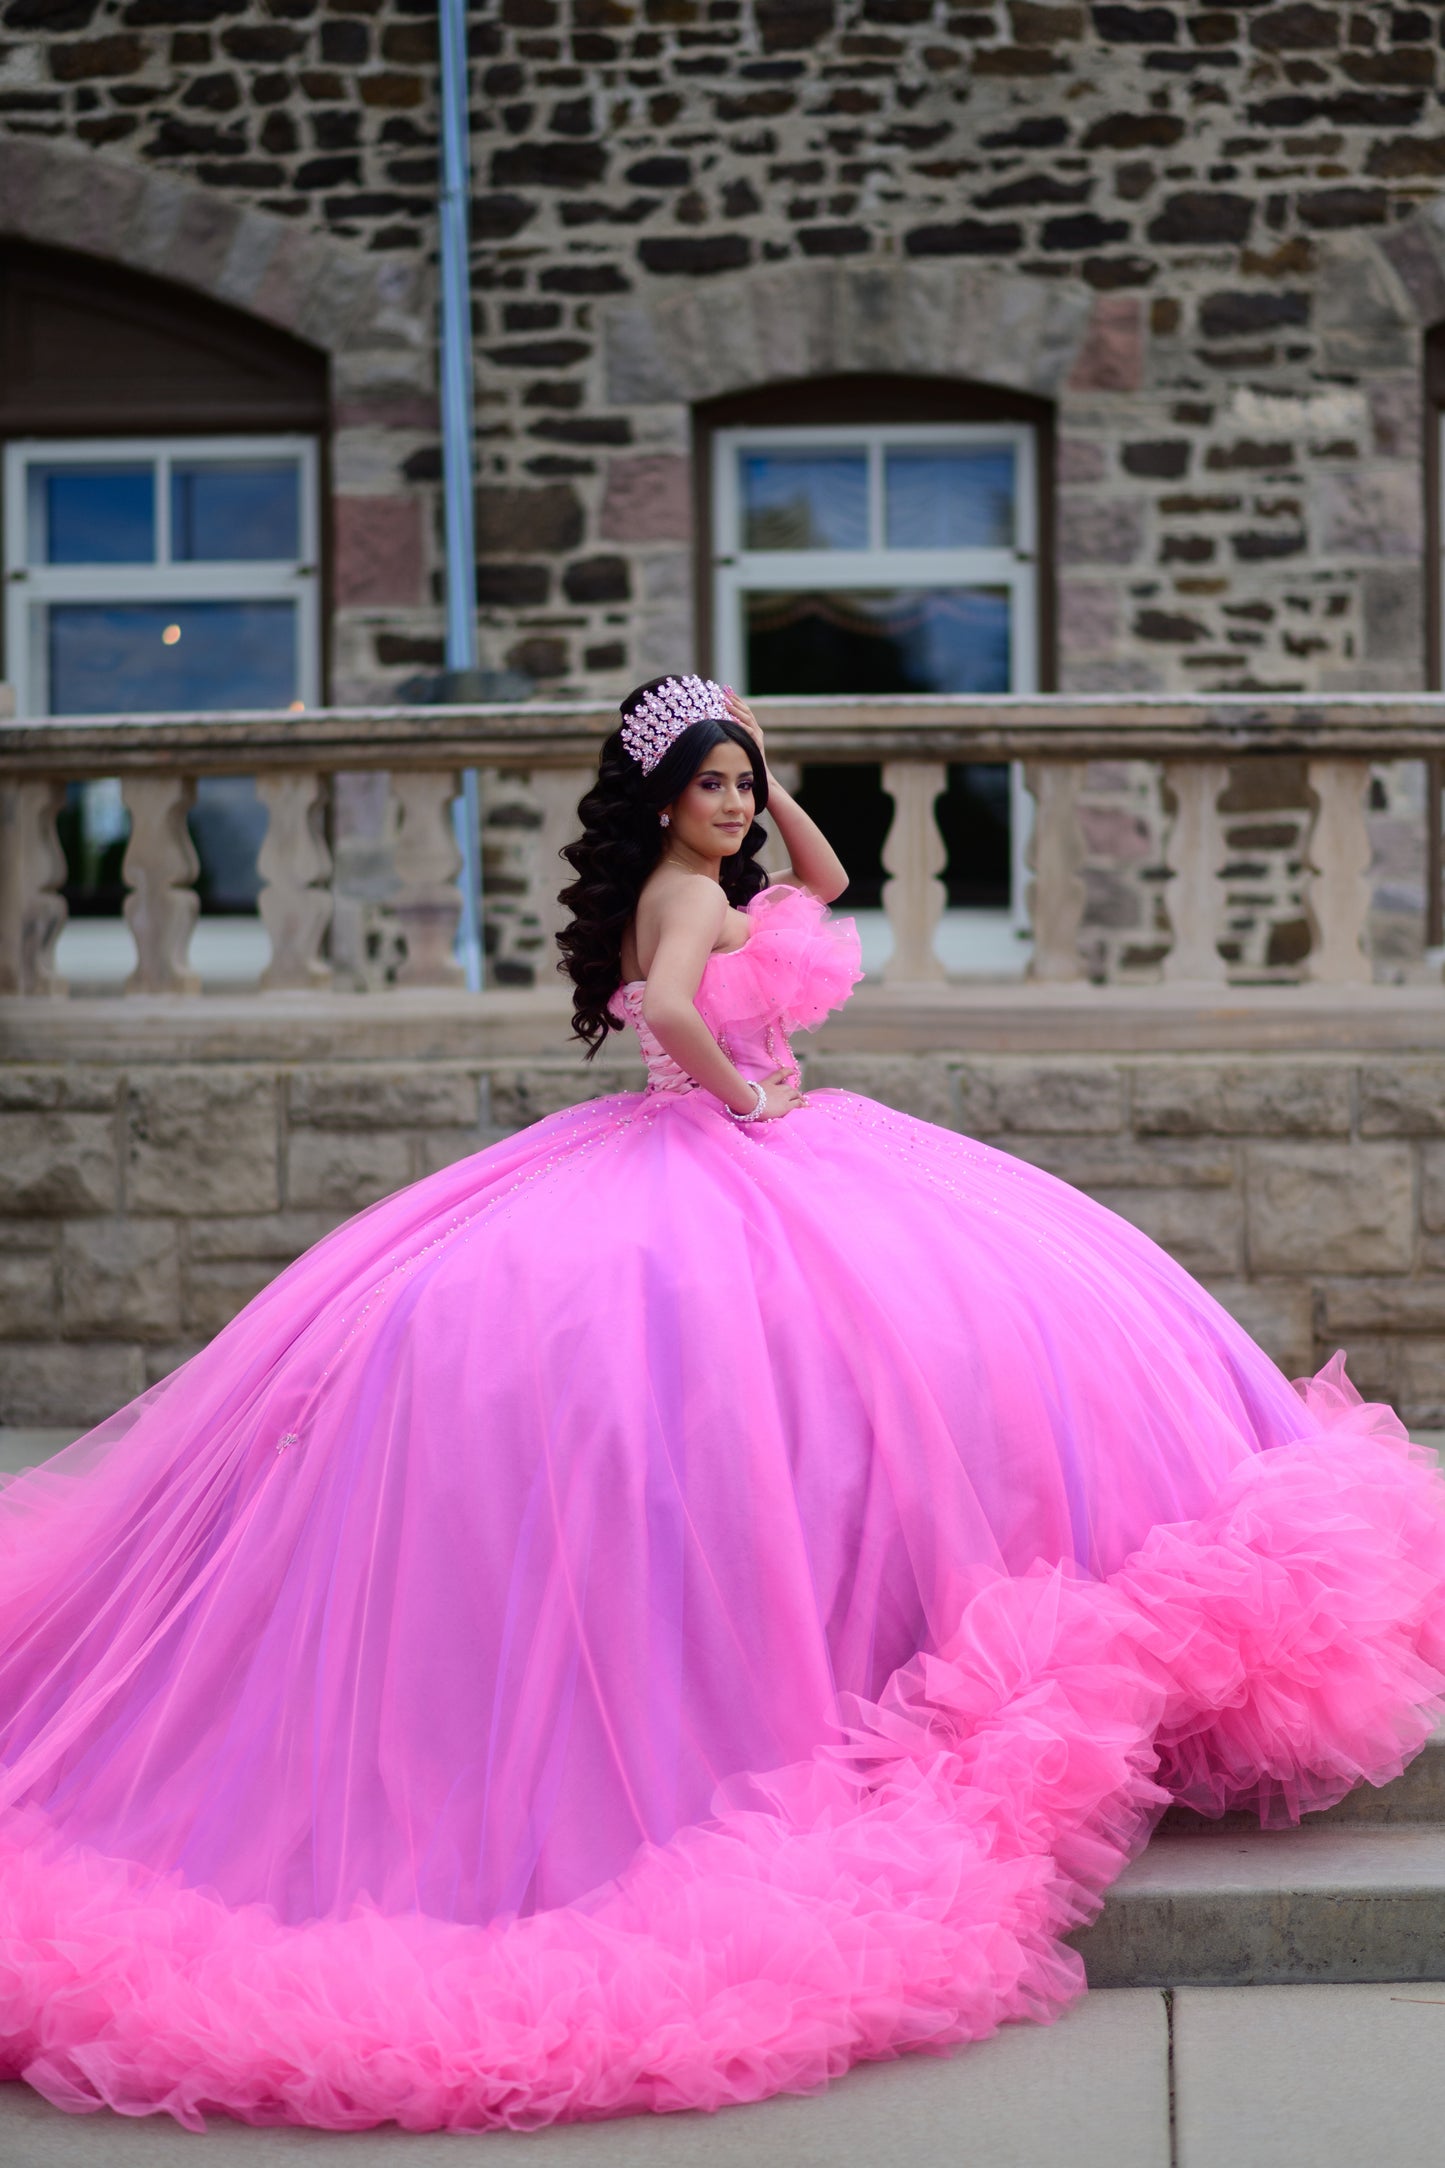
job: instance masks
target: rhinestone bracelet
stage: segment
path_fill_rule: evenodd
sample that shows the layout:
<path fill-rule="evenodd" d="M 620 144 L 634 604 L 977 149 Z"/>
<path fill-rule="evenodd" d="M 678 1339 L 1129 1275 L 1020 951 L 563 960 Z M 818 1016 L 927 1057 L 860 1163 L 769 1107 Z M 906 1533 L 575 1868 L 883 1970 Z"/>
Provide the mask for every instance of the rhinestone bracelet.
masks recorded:
<path fill-rule="evenodd" d="M 763 1083 L 746 1079 L 755 1093 L 755 1104 L 749 1112 L 740 1114 L 728 1107 L 727 1111 L 731 1119 L 740 1123 L 752 1123 L 763 1117 L 768 1099 Z"/>

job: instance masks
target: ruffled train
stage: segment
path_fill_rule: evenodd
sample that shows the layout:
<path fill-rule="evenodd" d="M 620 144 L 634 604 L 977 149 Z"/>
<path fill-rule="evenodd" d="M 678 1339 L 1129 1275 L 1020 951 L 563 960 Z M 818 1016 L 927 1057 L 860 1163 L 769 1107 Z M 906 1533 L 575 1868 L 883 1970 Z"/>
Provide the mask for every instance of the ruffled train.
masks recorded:
<path fill-rule="evenodd" d="M 1428 1736 L 1445 1688 L 1445 1525 L 1436 1470 L 1386 1410 L 1360 1403 L 1337 1361 L 1303 1390 L 1308 1434 L 1239 1463 L 1204 1516 L 1156 1527 L 1117 1572 L 1096 1581 L 1059 1567 L 983 1578 L 947 1643 L 896 1671 L 875 1703 L 854 1702 L 836 1739 L 805 1761 L 725 1785 L 709 1818 L 638 1852 L 618 1879 L 579 1902 L 480 1927 L 366 1908 L 298 1924 L 61 1841 L 33 1808 L 0 1818 L 0 2067 L 69 2110 L 165 2111 L 193 2129 L 212 2111 L 253 2122 L 468 2130 L 721 2105 L 817 2088 L 858 2060 L 953 2048 L 1015 2020 L 1051 2018 L 1083 1989 L 1082 1961 L 1060 1938 L 1087 1921 L 1170 1797 L 1210 1812 L 1249 1803 L 1274 1822 L 1329 1805 L 1359 1781 L 1390 1781 Z"/>

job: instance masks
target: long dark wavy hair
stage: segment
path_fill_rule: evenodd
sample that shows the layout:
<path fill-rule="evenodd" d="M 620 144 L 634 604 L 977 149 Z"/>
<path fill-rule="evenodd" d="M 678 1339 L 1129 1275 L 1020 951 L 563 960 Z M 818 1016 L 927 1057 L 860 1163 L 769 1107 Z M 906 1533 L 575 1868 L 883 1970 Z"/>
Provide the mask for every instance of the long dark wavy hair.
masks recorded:
<path fill-rule="evenodd" d="M 755 812 L 765 810 L 768 781 L 762 756 L 748 732 L 727 717 L 694 721 L 675 740 L 647 775 L 624 748 L 620 728 L 602 746 L 597 779 L 578 805 L 583 834 L 561 851 L 577 876 L 559 895 L 572 918 L 556 937 L 562 956 L 558 969 L 570 975 L 574 987 L 573 1032 L 586 1043 L 589 1061 L 604 1044 L 609 1031 L 624 1028 L 608 1008 L 622 978 L 621 944 L 643 887 L 662 854 L 666 839 L 657 814 L 681 793 L 715 745 L 727 739 L 747 752 L 752 768 Z M 755 817 L 735 854 L 721 860 L 721 887 L 730 904 L 740 907 L 767 885 L 767 875 L 755 861 L 768 836 Z M 620 707 L 625 722 L 647 693 L 669 682 L 657 678 L 631 692 Z"/>

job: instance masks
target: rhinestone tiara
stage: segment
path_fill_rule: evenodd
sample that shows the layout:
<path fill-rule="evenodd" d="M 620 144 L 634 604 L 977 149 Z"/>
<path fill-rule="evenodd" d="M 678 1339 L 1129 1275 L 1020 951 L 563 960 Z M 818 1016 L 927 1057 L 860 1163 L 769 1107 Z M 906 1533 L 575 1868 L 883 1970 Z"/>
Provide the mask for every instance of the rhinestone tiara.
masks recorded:
<path fill-rule="evenodd" d="M 647 692 L 622 726 L 621 735 L 624 748 L 646 774 L 656 766 L 675 739 L 694 722 L 706 719 L 726 720 L 728 713 L 725 689 L 712 681 L 689 675 L 665 680 L 660 686 Z"/>

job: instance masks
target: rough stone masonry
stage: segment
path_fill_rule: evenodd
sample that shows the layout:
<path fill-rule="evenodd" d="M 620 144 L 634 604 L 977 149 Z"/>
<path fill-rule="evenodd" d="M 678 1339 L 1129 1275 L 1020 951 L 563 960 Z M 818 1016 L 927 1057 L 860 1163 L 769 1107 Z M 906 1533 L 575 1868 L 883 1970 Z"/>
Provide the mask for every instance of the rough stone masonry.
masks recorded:
<path fill-rule="evenodd" d="M 687 646 L 690 525 L 686 415 L 675 403 L 609 391 L 606 327 L 621 303 L 654 312 L 704 285 L 745 319 L 748 292 L 777 265 L 792 275 L 768 288 L 782 311 L 811 267 L 981 269 L 1005 312 L 1014 281 L 1051 281 L 1092 305 L 1058 396 L 1062 688 L 1413 686 L 1422 680 L 1421 333 L 1445 312 L 1445 284 L 1418 229 L 1445 176 L 1440 7 L 949 4 L 921 0 L 502 0 L 473 8 L 476 326 L 483 473 L 481 589 L 493 650 L 552 693 L 611 693 Z M 186 177 L 211 196 L 402 262 L 431 262 L 436 154 L 435 44 L 429 0 L 9 0 L 0 13 L 0 131 L 87 150 L 91 188 L 119 187 L 135 165 Z M 436 409 L 420 396 L 402 430 L 349 436 L 336 486 L 350 525 L 348 579 L 370 593 L 370 641 L 344 657 L 347 687 L 375 695 L 439 656 Z M 782 373 L 745 341 L 729 358 L 735 389 Z"/>
<path fill-rule="evenodd" d="M 1445 163 L 1439 8 L 996 5 L 962 10 L 924 0 L 649 0 L 504 0 L 484 68 L 482 256 L 485 596 L 497 653 L 552 687 L 607 690 L 673 662 L 690 640 L 688 412 L 660 383 L 638 400 L 607 351 L 611 324 L 674 309 L 677 289 L 707 283 L 718 303 L 693 330 L 729 324 L 727 389 L 778 379 L 783 340 L 749 318 L 749 292 L 765 282 L 770 312 L 807 314 L 817 266 L 926 275 L 947 264 L 990 272 L 971 291 L 995 319 L 958 374 L 1007 372 L 1013 295 L 1045 280 L 1090 299 L 1087 318 L 1058 385 L 1059 681 L 1063 690 L 1414 686 L 1422 679 L 1421 317 L 1401 291 L 1414 260 L 1390 262 L 1388 239 L 1437 196 Z M 889 363 L 887 334 L 869 342 L 872 367 Z"/>
<path fill-rule="evenodd" d="M 491 0 L 471 16 L 481 606 L 489 660 L 523 670 L 546 695 L 605 694 L 694 656 L 690 406 L 701 395 L 859 369 L 1011 385 L 1049 397 L 1056 415 L 1057 682 L 1063 690 L 1412 688 L 1425 681 L 1424 349 L 1445 308 L 1443 10 L 1381 5 L 952 5 L 936 0 Z M 437 131 L 432 0 L 10 0 L 0 10 L 0 227 L 121 257 L 297 325 L 331 350 L 334 382 L 331 691 L 340 700 L 385 697 L 441 662 L 441 538 L 431 290 Z M 1091 961 L 1147 973 L 1157 956 L 1145 873 L 1158 859 L 1161 807 L 1138 774 L 1099 771 L 1089 813 Z M 1239 960 L 1260 973 L 1288 972 L 1298 960 L 1301 778 L 1275 769 L 1233 803 Z M 1418 775 L 1380 775 L 1377 952 L 1383 970 L 1415 969 L 1419 945 Z M 361 333 L 327 297 L 369 281 L 381 301 Z M 522 879 L 498 833 L 491 868 L 500 908 Z M 364 862 L 378 815 L 364 803 L 347 813 Z M 502 975 L 527 977 L 526 942 L 510 941 Z"/>

